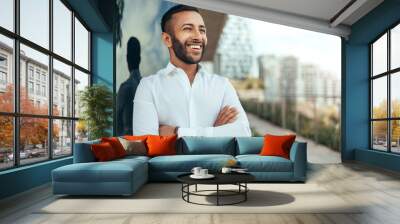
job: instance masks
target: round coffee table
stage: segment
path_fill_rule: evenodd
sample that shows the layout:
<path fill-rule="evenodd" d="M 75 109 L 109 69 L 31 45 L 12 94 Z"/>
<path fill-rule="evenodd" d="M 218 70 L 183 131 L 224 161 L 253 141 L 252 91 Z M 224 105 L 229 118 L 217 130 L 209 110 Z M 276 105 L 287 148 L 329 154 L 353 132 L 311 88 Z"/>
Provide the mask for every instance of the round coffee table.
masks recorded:
<path fill-rule="evenodd" d="M 181 192 L 182 190 L 182 199 L 187 202 L 190 203 L 202 205 L 217 205 L 217 206 L 238 204 L 247 200 L 247 193 L 249 190 L 246 184 L 255 180 L 255 178 L 253 175 L 246 173 L 231 173 L 225 174 L 219 173 L 213 174 L 215 177 L 211 179 L 194 179 L 190 177 L 191 173 L 186 174 L 178 175 L 177 180 L 182 183 Z M 190 196 L 216 197 L 216 204 L 209 204 L 197 203 L 190 200 Z M 229 203 L 220 203 L 221 197 L 231 197 L 234 196 L 240 196 L 239 200 Z M 215 185 L 217 189 L 213 190 L 198 190 L 196 185 Z M 220 189 L 220 185 L 234 185 L 238 186 L 237 190 L 228 190 Z M 195 191 L 190 191 L 190 186 L 195 185 Z M 215 192 L 215 194 L 206 194 L 204 193 Z"/>

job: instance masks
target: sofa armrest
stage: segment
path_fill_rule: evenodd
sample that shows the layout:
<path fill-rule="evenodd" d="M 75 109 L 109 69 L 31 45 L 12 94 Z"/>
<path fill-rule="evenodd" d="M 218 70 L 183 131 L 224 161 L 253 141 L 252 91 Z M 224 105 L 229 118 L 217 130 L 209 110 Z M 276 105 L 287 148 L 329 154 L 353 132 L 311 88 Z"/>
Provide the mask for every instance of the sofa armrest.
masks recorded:
<path fill-rule="evenodd" d="M 91 150 L 91 145 L 94 144 L 100 143 L 100 140 L 96 140 L 92 141 L 84 142 L 80 143 L 76 143 L 74 144 L 73 163 L 78 163 L 95 162 L 96 160 Z"/>
<path fill-rule="evenodd" d="M 307 143 L 305 142 L 294 142 L 291 148 L 290 153 L 290 159 L 293 163 L 294 169 L 293 174 L 294 172 L 294 180 L 297 181 L 304 181 L 306 180 L 307 168 Z"/>

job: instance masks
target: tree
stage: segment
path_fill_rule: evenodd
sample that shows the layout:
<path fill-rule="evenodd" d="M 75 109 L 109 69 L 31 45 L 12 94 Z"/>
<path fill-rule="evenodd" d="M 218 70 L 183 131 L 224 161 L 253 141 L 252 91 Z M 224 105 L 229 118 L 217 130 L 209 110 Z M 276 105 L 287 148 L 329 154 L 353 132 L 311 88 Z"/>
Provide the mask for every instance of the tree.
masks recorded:
<path fill-rule="evenodd" d="M 83 91 L 79 93 L 80 97 L 80 106 L 83 110 L 81 118 L 86 122 L 83 122 L 87 125 L 90 139 L 95 139 L 106 136 L 109 136 L 108 129 L 110 129 L 112 125 L 112 93 L 107 87 L 103 85 L 96 84 L 92 86 L 87 86 Z"/>
<path fill-rule="evenodd" d="M 48 119 L 44 118 L 20 117 L 20 149 L 24 149 L 26 145 L 46 144 L 48 135 Z M 6 148 L 13 148 L 13 116 L 0 116 L 0 146 Z M 21 112 L 25 114 L 47 114 L 47 104 L 34 105 L 34 104 L 29 98 L 29 96 L 24 87 L 20 87 L 20 104 Z M 13 112 L 14 101 L 13 92 L 14 92 L 12 83 L 7 86 L 5 93 L 0 94 L 0 105 L 1 111 L 8 112 Z M 59 134 L 59 129 L 56 125 L 53 129 L 53 138 L 56 138 Z M 54 112 L 58 114 L 58 111 Z"/>

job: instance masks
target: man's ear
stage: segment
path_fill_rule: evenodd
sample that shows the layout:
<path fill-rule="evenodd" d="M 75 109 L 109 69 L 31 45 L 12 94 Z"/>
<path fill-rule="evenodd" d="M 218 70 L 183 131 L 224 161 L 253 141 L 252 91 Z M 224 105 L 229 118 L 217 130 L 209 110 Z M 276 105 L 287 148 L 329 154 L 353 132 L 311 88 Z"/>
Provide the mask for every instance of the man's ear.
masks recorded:
<path fill-rule="evenodd" d="M 168 33 L 164 32 L 162 32 L 162 40 L 165 45 L 169 48 L 172 47 L 172 41 L 171 37 Z"/>

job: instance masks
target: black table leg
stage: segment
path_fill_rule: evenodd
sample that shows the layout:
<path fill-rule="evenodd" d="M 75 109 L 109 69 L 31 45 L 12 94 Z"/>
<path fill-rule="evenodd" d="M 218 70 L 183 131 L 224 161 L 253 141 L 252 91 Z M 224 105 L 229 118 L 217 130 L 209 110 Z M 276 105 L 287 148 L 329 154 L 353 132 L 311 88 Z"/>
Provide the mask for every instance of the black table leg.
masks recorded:
<path fill-rule="evenodd" d="M 243 201 L 247 201 L 247 191 L 248 193 L 247 185 L 247 181 L 245 184 L 245 200 Z"/>
<path fill-rule="evenodd" d="M 217 206 L 219 206 L 219 184 L 217 184 Z"/>

